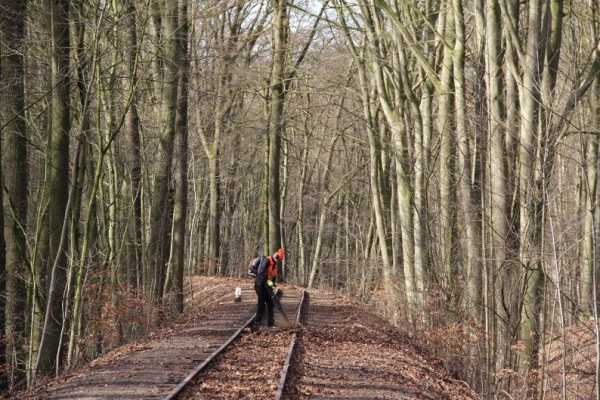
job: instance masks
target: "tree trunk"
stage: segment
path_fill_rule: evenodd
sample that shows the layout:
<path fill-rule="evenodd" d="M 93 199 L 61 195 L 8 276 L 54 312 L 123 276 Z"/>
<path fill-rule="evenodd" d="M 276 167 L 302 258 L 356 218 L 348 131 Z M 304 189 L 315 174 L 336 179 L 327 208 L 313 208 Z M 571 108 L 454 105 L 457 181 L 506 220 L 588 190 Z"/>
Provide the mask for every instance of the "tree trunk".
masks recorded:
<path fill-rule="evenodd" d="M 189 26 L 187 13 L 188 5 L 187 0 L 180 0 L 180 21 L 178 47 L 178 58 L 180 62 L 180 88 L 176 128 L 175 149 L 175 198 L 173 224 L 173 247 L 171 264 L 173 272 L 174 307 L 177 312 L 183 312 L 184 304 L 184 292 L 185 241 L 188 200 L 188 114 L 188 88 L 189 60 L 187 51 Z"/>
<path fill-rule="evenodd" d="M 535 157 L 537 153 L 535 144 L 538 138 L 539 94 L 539 59 L 541 19 L 541 0 L 532 0 L 529 4 L 529 14 L 527 46 L 523 63 L 523 84 L 521 92 L 521 118 L 519 156 L 519 168 L 520 240 L 520 260 L 522 267 L 521 276 L 524 294 L 521 316 L 520 339 L 524 345 L 524 351 L 519 361 L 519 370 L 523 378 L 532 383 L 528 395 L 535 396 L 535 375 L 538 365 L 538 357 L 539 345 L 542 278 L 540 255 L 540 241 L 539 232 L 541 224 L 537 200 L 541 194 L 537 192 L 535 177 L 536 162 Z"/>
<path fill-rule="evenodd" d="M 25 283 L 27 275 L 27 245 L 25 236 L 27 224 L 27 200 L 28 184 L 27 141 L 25 119 L 23 42 L 25 38 L 25 21 L 26 1 L 7 1 L 0 13 L 0 80 L 4 95 L 0 105 L 0 135 L 2 148 L 3 182 L 0 191 L 6 191 L 6 202 L 3 206 L 4 225 L 0 225 L 6 242 L 6 273 L 2 259 L 1 278 L 6 284 L 6 298 L 2 297 L 6 304 L 6 308 L 0 306 L 0 315 L 6 310 L 5 325 L 1 325 L 0 335 L 5 334 L 9 340 L 6 345 L 6 358 L 9 362 L 7 374 L 10 380 L 9 387 L 15 389 L 22 385 L 25 378 L 25 370 L 24 361 L 26 293 Z M 5 348 L 0 348 L 3 358 Z"/>
<path fill-rule="evenodd" d="M 177 43 L 178 2 L 161 0 L 160 4 L 161 18 L 161 28 L 163 48 L 162 71 L 163 69 L 160 115 L 160 152 L 155 177 L 153 203 L 151 207 L 151 229 L 149 247 L 150 257 L 149 264 L 146 274 L 145 290 L 148 301 L 148 305 L 152 306 L 160 303 L 163 295 L 164 281 L 169 253 L 170 242 L 169 237 L 172 225 L 170 221 L 172 216 L 169 198 L 172 178 L 172 164 L 177 106 L 178 78 Z"/>
<path fill-rule="evenodd" d="M 127 271 L 128 277 L 127 282 L 132 289 L 139 290 L 141 285 L 142 263 L 142 244 L 143 240 L 142 231 L 143 222 L 142 217 L 142 166 L 140 130 L 140 121 L 138 111 L 138 68 L 140 53 L 140 48 L 137 37 L 137 22 L 135 0 L 126 0 L 126 12 L 124 23 L 127 30 L 127 49 L 125 53 L 129 75 L 129 83 L 133 96 L 125 124 L 125 131 L 128 138 L 128 148 L 127 155 L 130 172 L 129 197 L 132 207 L 132 221 L 128 228 L 127 251 Z"/>
<path fill-rule="evenodd" d="M 269 224 L 268 249 L 277 249 L 281 246 L 280 162 L 281 152 L 281 141 L 284 130 L 283 116 L 285 96 L 285 63 L 289 32 L 288 19 L 288 4 L 286 0 L 273 0 L 274 16 L 273 25 L 273 51 L 270 82 L 269 137 L 268 176 L 268 218 Z"/>
<path fill-rule="evenodd" d="M 586 152 L 582 155 L 583 161 L 583 171 L 585 204 L 584 240 L 580 306 L 584 320 L 595 314 L 592 307 L 596 307 L 596 312 L 600 311 L 598 304 L 599 299 L 595 297 L 599 294 L 597 277 L 596 265 L 598 258 L 597 250 L 598 242 L 598 233 L 596 229 L 598 221 L 597 188 L 598 171 L 597 167 L 599 151 L 600 119 L 600 77 L 596 77 L 591 92 L 591 135 L 584 138 Z M 596 38 L 600 27 L 598 19 L 598 5 L 592 1 L 591 6 L 594 17 L 592 24 L 592 31 Z M 596 389 L 600 391 L 600 386 Z M 596 281 L 596 287 L 593 286 Z"/>
<path fill-rule="evenodd" d="M 591 167 L 596 165 L 598 158 L 598 153 L 600 130 L 600 77 L 596 76 L 592 92 L 592 119 L 594 134 L 589 138 L 588 146 L 594 147 L 593 151 L 588 151 L 588 161 L 593 161 L 594 164 L 588 164 L 589 171 L 588 186 L 588 198 L 590 202 L 585 209 L 590 211 L 586 212 L 585 235 L 586 249 L 587 269 L 590 276 L 591 292 L 587 297 L 592 299 L 591 302 L 596 321 L 600 312 L 600 272 L 595 267 L 598 261 L 598 221 L 597 192 L 597 169 Z M 600 400 L 600 327 L 596 322 L 596 378 L 595 383 L 596 399 Z M 597 18 L 599 7 L 593 4 L 594 15 L 594 24 L 599 23 Z M 598 27 L 596 24 L 594 28 L 597 38 Z M 583 298 L 585 302 L 588 299 Z"/>
<path fill-rule="evenodd" d="M 309 288 L 313 287 L 318 268 L 321 263 L 321 256 L 323 241 L 323 234 L 325 226 L 325 222 L 327 215 L 330 202 L 332 198 L 331 194 L 328 194 L 329 188 L 330 175 L 332 166 L 334 149 L 339 136 L 338 126 L 335 127 L 336 133 L 329 145 L 322 178 L 323 198 L 321 203 L 321 207 L 317 232 L 317 236 L 315 240 L 315 247 L 312 259 L 312 263 L 307 286 Z M 336 121 L 336 126 L 339 122 L 339 115 Z"/>
<path fill-rule="evenodd" d="M 220 164 L 219 166 L 220 151 L 217 147 L 221 144 L 217 141 L 210 147 L 210 154 L 208 162 L 209 182 L 209 198 L 208 221 L 208 261 L 208 274 L 216 274 L 219 257 L 220 239 L 220 225 L 219 223 L 221 211 L 220 202 L 221 195 L 220 184 Z"/>
<path fill-rule="evenodd" d="M 308 123 L 308 113 L 306 113 L 303 118 L 303 147 L 301 161 L 301 169 L 299 181 L 297 208 L 298 219 L 297 223 L 298 237 L 298 244 L 297 253 L 299 258 L 298 260 L 296 273 L 300 285 L 306 285 L 308 281 L 308 276 L 306 258 L 306 252 L 304 228 L 304 198 L 308 181 L 308 171 L 309 167 L 308 163 L 310 131 Z M 310 105 L 310 97 L 307 95 L 307 101 Z"/>
<path fill-rule="evenodd" d="M 49 278 L 46 289 L 47 303 L 44 327 L 42 331 L 38 356 L 37 373 L 43 375 L 50 375 L 57 366 L 56 362 L 63 318 L 62 313 L 62 294 L 65 286 L 67 262 L 65 249 L 61 242 L 61 232 L 65 217 L 68 193 L 68 184 L 69 158 L 70 105 L 69 96 L 70 79 L 69 74 L 69 2 L 65 0 L 49 0 L 48 8 L 52 17 L 51 29 L 52 35 L 52 100 L 47 162 L 48 187 L 47 191 L 49 202 L 47 219 L 48 233 L 48 253 L 42 255 L 42 259 L 47 261 L 46 277 Z"/>
<path fill-rule="evenodd" d="M 593 315 L 593 308 L 597 303 L 597 299 L 594 298 L 595 267 L 598 255 L 596 254 L 597 240 L 597 233 L 595 229 L 598 216 L 597 200 L 597 176 L 598 172 L 596 166 L 598 158 L 598 153 L 600 129 L 599 118 L 597 114 L 600 111 L 598 93 L 600 93 L 600 79 L 596 78 L 595 88 L 592 103 L 594 103 L 596 108 L 596 113 L 591 113 L 592 129 L 596 131 L 581 141 L 585 142 L 585 153 L 582 152 L 583 164 L 583 178 L 584 182 L 583 192 L 585 197 L 584 202 L 584 232 L 583 255 L 580 310 L 581 309 L 581 318 L 586 320 Z"/>
<path fill-rule="evenodd" d="M 410 168 L 405 155 L 410 154 L 410 145 L 403 136 L 396 135 L 394 139 L 394 147 L 397 181 L 396 186 L 398 194 L 397 198 L 402 246 L 402 252 L 404 283 L 412 321 L 416 322 L 425 321 L 423 312 L 424 300 L 423 247 L 423 236 L 422 221 L 424 209 L 426 208 L 424 194 L 424 181 L 426 152 L 424 147 L 425 139 L 425 130 L 422 111 L 417 97 L 412 89 L 412 83 L 404 42 L 397 33 L 394 37 L 399 59 L 399 73 L 401 78 L 404 95 L 410 103 L 410 112 L 414 141 L 414 190 L 411 186 L 411 181 L 409 175 Z"/>
<path fill-rule="evenodd" d="M 456 132 L 458 144 L 458 171 L 460 200 L 466 234 L 467 265 L 464 271 L 466 280 L 465 295 L 462 302 L 466 307 L 467 311 L 476 321 L 480 321 L 481 303 L 481 272 L 480 239 L 476 206 L 478 200 L 474 195 L 471 176 L 472 164 L 472 140 L 470 135 L 472 128 L 468 121 L 466 113 L 467 106 L 466 102 L 465 71 L 465 26 L 462 2 L 458 0 L 453 0 L 455 19 L 455 27 L 456 37 L 453 56 L 453 68 L 455 95 Z"/>
<path fill-rule="evenodd" d="M 7 273 L 6 266 L 6 245 L 4 235 L 4 207 L 0 215 L 0 293 L 5 293 L 6 287 L 6 277 Z M 6 331 L 6 300 L 5 296 L 0 296 L 0 365 L 5 365 L 7 360 L 5 339 Z M 10 376 L 7 369 L 3 369 L 0 373 L 0 396 L 4 396 L 9 394 L 9 380 Z M 4 185 L 2 162 L 2 157 L 0 157 L 0 185 Z M 3 82 L 4 71 L 0 63 L 0 82 Z M 5 51 L 4 46 L 0 45 L 0 61 Z M 0 190 L 0 204 L 3 204 L 4 190 Z M 0 32 L 3 32 L 3 27 L 4 21 L 1 21 L 0 24 L 2 24 Z M 0 154 L 2 151 L 2 143 L 0 140 Z"/>
<path fill-rule="evenodd" d="M 497 319 L 494 323 L 496 330 L 494 350 L 497 369 L 510 367 L 509 349 L 512 344 L 510 338 L 511 319 L 515 319 L 516 315 L 511 315 L 511 303 L 515 298 L 514 288 L 515 283 L 510 265 L 507 262 L 507 237 L 508 233 L 507 202 L 507 182 L 504 128 L 504 113 L 502 99 L 502 56 L 500 48 L 500 8 L 497 0 L 488 0 L 486 6 L 485 56 L 488 121 L 487 125 L 489 156 L 488 164 L 490 223 L 490 251 L 493 262 L 493 271 L 490 275 L 491 285 L 494 289 L 494 308 Z M 499 352 L 500 347 L 505 351 Z"/>
<path fill-rule="evenodd" d="M 410 204 L 412 196 L 412 189 L 404 165 L 400 160 L 406 155 L 405 128 L 399 112 L 402 108 L 400 104 L 395 104 L 391 96 L 391 88 L 387 87 L 384 77 L 385 73 L 383 65 L 379 61 L 385 53 L 385 45 L 379 40 L 383 32 L 378 13 L 372 5 L 370 9 L 363 9 L 363 15 L 368 18 L 366 26 L 372 51 L 372 63 L 374 78 L 375 92 L 384 117 L 391 132 L 391 142 L 393 146 L 393 159 L 396 165 L 398 200 L 402 234 L 403 256 L 404 267 L 411 264 L 404 272 L 411 284 L 407 288 L 408 304 L 415 304 L 417 293 L 409 288 L 414 288 L 414 275 L 412 271 L 413 250 L 412 217 Z M 371 121 L 372 128 L 368 130 L 371 161 L 370 170 L 371 196 L 375 213 L 376 229 L 382 261 L 384 290 L 388 293 L 389 311 L 393 320 L 397 318 L 399 299 L 397 287 L 392 272 L 387 235 L 388 227 L 386 223 L 383 197 L 382 193 L 387 182 L 382 182 L 382 162 L 379 154 L 382 150 L 381 138 L 377 131 L 377 124 Z M 371 111 L 365 96 L 367 77 L 361 77 L 363 109 L 369 108 L 370 118 L 376 118 L 377 113 Z M 394 99 L 400 103 L 402 98 Z"/>
<path fill-rule="evenodd" d="M 455 213 L 454 178 L 455 139 L 453 135 L 455 122 L 451 112 L 454 108 L 453 83 L 453 57 L 451 48 L 444 46 L 444 52 L 441 70 L 441 91 L 438 95 L 439 108 L 437 118 L 437 126 L 440 137 L 440 167 L 439 171 L 440 201 L 440 235 L 442 239 L 441 248 L 443 287 L 449 300 L 453 302 L 456 278 L 454 268 L 455 261 L 453 256 L 454 238 L 454 225 Z M 445 32 L 444 36 L 446 40 L 451 40 L 454 36 L 454 9 L 451 5 L 447 10 Z"/>

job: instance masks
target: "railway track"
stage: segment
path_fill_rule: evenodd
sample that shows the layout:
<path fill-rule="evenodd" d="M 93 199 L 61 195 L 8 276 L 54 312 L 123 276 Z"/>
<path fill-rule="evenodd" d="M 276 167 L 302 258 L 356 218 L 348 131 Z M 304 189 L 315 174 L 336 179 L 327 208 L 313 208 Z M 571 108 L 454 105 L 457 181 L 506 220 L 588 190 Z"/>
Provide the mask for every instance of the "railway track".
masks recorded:
<path fill-rule="evenodd" d="M 315 330 L 328 329 L 343 332 L 347 326 L 352 324 L 355 315 L 343 311 L 350 307 L 342 297 L 334 294 L 328 294 L 302 291 L 302 299 L 296 312 L 295 324 L 299 328 L 289 331 L 267 331 L 263 334 L 259 333 L 255 334 L 247 333 L 235 345 L 228 349 L 196 378 L 190 380 L 188 387 L 179 394 L 178 400 L 217 399 L 298 399 L 310 398 L 306 391 L 298 391 L 297 385 L 306 374 L 303 364 L 303 355 L 306 351 L 306 333 Z M 337 376 L 327 384 L 335 386 L 349 385 Z M 341 352 L 339 358 L 334 357 L 334 362 L 343 365 L 345 359 Z M 332 367 L 328 370 L 334 370 L 340 367 Z M 318 373 L 328 372 L 324 369 Z"/>
<path fill-rule="evenodd" d="M 204 370 L 210 367 L 213 360 L 225 353 L 231 343 L 249 326 L 252 319 L 242 327 L 224 344 L 185 378 L 182 382 L 167 395 L 164 400 L 184 399 L 189 397 L 190 393 L 194 391 L 193 386 L 198 386 L 202 379 L 200 375 Z M 290 290 L 286 288 L 285 297 L 280 300 L 281 305 L 285 314 L 283 319 L 279 311 L 275 310 L 276 325 L 288 328 L 294 328 L 298 326 L 302 316 L 301 312 L 306 298 L 304 290 L 293 289 L 290 295 Z M 280 377 L 274 399 L 281 400 L 282 396 L 288 374 L 288 372 L 297 338 L 297 332 L 292 329 L 283 366 L 279 375 Z M 270 332 L 277 332 L 274 330 L 266 330 Z M 290 298 L 293 301 L 285 301 Z M 289 323 L 293 326 L 285 326 Z M 289 314 L 291 310 L 294 314 Z M 284 320 L 289 317 L 288 321 Z"/>
<path fill-rule="evenodd" d="M 279 313 L 275 313 L 277 328 L 252 331 L 248 326 L 254 316 L 255 298 L 251 283 L 241 289 L 244 302 L 235 304 L 229 296 L 191 325 L 165 338 L 148 342 L 146 347 L 88 368 L 83 372 L 37 392 L 35 396 L 20 396 L 19 399 L 169 399 L 187 400 L 208 399 L 267 399 L 356 398 L 417 399 L 476 399 L 477 395 L 463 383 L 457 381 L 439 366 L 429 363 L 419 350 L 410 346 L 409 339 L 379 317 L 335 294 L 313 291 L 309 293 L 287 285 L 281 303 L 294 328 L 284 327 L 284 320 Z"/>
<path fill-rule="evenodd" d="M 302 325 L 297 329 L 268 331 L 253 333 L 247 331 L 195 378 L 177 399 L 193 400 L 240 399 L 275 399 L 306 400 L 315 398 L 342 399 L 374 398 L 385 399 L 461 399 L 477 399 L 476 395 L 465 385 L 457 383 L 440 368 L 434 368 L 413 348 L 405 343 L 405 338 L 396 329 L 377 316 L 335 294 L 312 291 L 303 294 L 302 307 L 304 311 L 296 316 L 296 322 L 301 319 Z"/>
<path fill-rule="evenodd" d="M 248 299 L 235 304 L 229 297 L 193 326 L 179 331 L 162 340 L 151 342 L 111 363 L 96 365 L 90 368 L 84 373 L 76 375 L 29 398 L 34 399 L 78 399 L 82 400 L 103 399 L 176 399 L 186 386 L 217 357 L 221 354 L 244 332 L 249 331 L 248 326 L 252 323 L 256 304 L 253 287 L 250 283 L 242 288 L 242 299 Z M 285 288 L 285 295 L 281 300 L 282 306 L 288 316 L 299 318 L 298 311 L 304 292 L 295 288 Z M 285 322 L 275 310 L 275 321 L 278 326 L 283 326 Z M 285 380 L 282 374 L 282 385 Z"/>

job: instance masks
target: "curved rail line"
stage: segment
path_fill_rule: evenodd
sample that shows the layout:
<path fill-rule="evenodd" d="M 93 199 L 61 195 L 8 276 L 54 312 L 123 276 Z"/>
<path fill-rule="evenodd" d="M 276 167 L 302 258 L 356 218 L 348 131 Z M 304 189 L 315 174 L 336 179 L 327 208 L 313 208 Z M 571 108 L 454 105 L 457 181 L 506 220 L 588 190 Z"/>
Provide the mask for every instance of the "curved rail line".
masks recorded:
<path fill-rule="evenodd" d="M 228 295 L 223 295 L 217 304 L 211 306 L 198 315 L 197 320 L 191 319 L 173 328 L 164 331 L 164 337 L 159 336 L 153 340 L 142 341 L 110 359 L 93 364 L 80 372 L 75 371 L 63 381 L 41 387 L 28 395 L 31 399 L 60 400 L 87 399 L 91 400 L 126 399 L 162 400 L 181 380 L 228 340 L 241 326 L 245 325 L 256 309 L 254 301 L 232 302 Z M 242 286 L 243 297 L 253 298 L 254 290 L 249 283 Z"/>
<path fill-rule="evenodd" d="M 200 314 L 197 321 L 190 320 L 165 333 L 165 337 L 139 343 L 113 358 L 100 362 L 85 369 L 79 373 L 75 371 L 70 377 L 57 384 L 41 387 L 36 392 L 32 392 L 30 398 L 54 400 L 89 399 L 101 400 L 114 399 L 152 399 L 157 400 L 172 399 L 183 394 L 182 388 L 190 386 L 192 378 L 216 362 L 215 357 L 226 349 L 231 348 L 233 343 L 254 320 L 255 301 L 232 302 L 229 297 L 224 295 L 222 301 Z M 290 325 L 294 325 L 294 314 L 296 314 L 296 326 L 300 318 L 302 306 L 309 294 L 299 288 L 291 287 L 282 300 L 282 305 L 292 321 Z M 295 329 L 288 332 L 286 348 L 293 335 L 281 375 L 278 393 L 282 392 L 290 364 L 293 360 L 292 352 L 295 346 Z M 251 298 L 254 293 L 252 285 L 242 285 L 243 296 Z M 281 357 L 285 357 L 285 348 L 282 348 Z M 280 318 L 276 311 L 276 319 Z"/>

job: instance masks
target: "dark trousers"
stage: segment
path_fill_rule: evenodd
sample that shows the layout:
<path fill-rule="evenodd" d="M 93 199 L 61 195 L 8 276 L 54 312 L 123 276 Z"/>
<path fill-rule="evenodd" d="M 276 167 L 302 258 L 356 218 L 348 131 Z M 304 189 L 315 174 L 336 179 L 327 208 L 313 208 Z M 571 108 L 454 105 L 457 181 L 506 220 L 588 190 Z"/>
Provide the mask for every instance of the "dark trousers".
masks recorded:
<path fill-rule="evenodd" d="M 266 307 L 267 315 L 267 322 L 269 326 L 274 326 L 274 315 L 272 295 L 272 289 L 267 287 L 265 284 L 259 284 L 258 281 L 255 285 L 255 290 L 258 298 L 256 315 L 255 324 L 259 324 L 262 322 L 264 314 Z"/>

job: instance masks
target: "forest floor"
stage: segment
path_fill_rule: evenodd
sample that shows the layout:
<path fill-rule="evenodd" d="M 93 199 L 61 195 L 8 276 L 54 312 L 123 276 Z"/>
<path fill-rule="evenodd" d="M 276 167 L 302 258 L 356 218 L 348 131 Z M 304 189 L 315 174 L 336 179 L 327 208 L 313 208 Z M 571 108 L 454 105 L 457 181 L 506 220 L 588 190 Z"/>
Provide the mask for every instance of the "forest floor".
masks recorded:
<path fill-rule="evenodd" d="M 433 360 L 427 352 L 413 345 L 410 338 L 377 316 L 364 310 L 357 304 L 341 296 L 310 290 L 308 316 L 298 329 L 299 343 L 290 370 L 283 399 L 327 398 L 350 399 L 368 398 L 377 399 L 475 399 L 479 397 L 463 382 L 455 379 L 443 366 L 442 360 Z M 278 368 L 261 368 L 265 361 L 275 356 L 278 347 L 285 348 L 290 332 L 287 328 L 271 331 L 245 332 L 202 376 L 202 382 L 185 398 L 220 399 L 272 399 L 279 377 Z M 195 277 L 192 281 L 192 292 L 187 313 L 181 320 L 142 340 L 118 348 L 87 365 L 44 384 L 47 388 L 58 385 L 98 363 L 118 363 L 124 356 L 148 345 L 153 341 L 168 340 L 170 333 L 197 321 L 197 314 L 208 312 L 224 301 L 233 301 L 235 286 L 248 285 L 248 280 L 211 277 Z M 272 376 L 275 385 L 265 385 L 257 375 Z M 45 389 L 39 387 L 16 398 L 26 398 Z M 237 381 L 224 379 L 224 377 L 237 377 Z M 243 301 L 254 302 L 255 297 Z M 252 382 L 260 382 L 253 389 Z"/>

